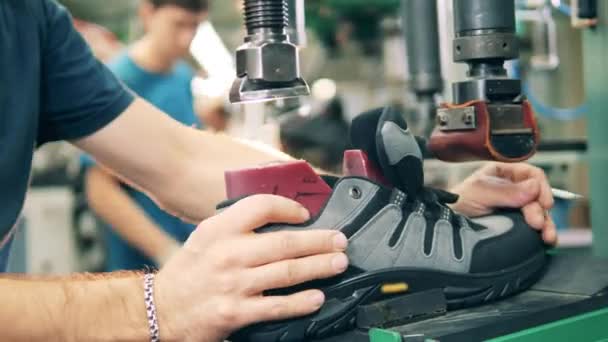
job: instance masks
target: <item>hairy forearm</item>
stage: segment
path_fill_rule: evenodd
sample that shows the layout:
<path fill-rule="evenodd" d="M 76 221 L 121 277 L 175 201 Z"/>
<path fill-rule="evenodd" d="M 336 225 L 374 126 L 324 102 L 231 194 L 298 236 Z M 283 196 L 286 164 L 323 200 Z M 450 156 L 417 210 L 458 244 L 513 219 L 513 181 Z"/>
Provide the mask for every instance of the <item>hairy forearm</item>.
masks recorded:
<path fill-rule="evenodd" d="M 211 216 L 215 213 L 215 206 L 220 202 L 226 199 L 224 175 L 226 171 L 257 166 L 270 162 L 290 160 L 292 158 L 285 154 L 261 144 L 238 140 L 225 135 L 192 130 L 180 137 L 183 145 L 190 149 L 185 158 L 178 163 L 180 177 L 176 177 L 176 183 L 172 185 L 172 191 L 158 190 L 171 196 L 168 200 L 186 204 L 197 204 L 187 216 L 205 218 Z"/>
<path fill-rule="evenodd" d="M 145 341 L 149 339 L 143 293 L 142 276 L 133 273 L 101 276 L 87 276 L 83 275 L 66 278 L 30 278 L 7 275 L 0 276 L 0 322 L 4 322 L 0 331 L 0 340 L 5 341 Z"/>
<path fill-rule="evenodd" d="M 127 194 L 116 179 L 106 171 L 95 165 L 88 170 L 85 179 L 87 200 L 92 209 L 102 220 L 111 226 L 114 231 L 133 246 L 149 257 L 159 261 L 165 259 L 179 244 L 150 219 L 147 215 Z"/>
<path fill-rule="evenodd" d="M 130 184 L 145 191 L 165 209 L 170 212 L 195 223 L 214 214 L 215 205 L 225 197 L 224 172 L 229 169 L 248 167 L 271 161 L 291 159 L 286 155 L 272 149 L 237 140 L 227 136 L 202 131 L 182 125 L 143 100 L 137 99 L 125 112 L 106 127 L 91 136 L 74 142 L 77 146 L 90 153 L 100 162 Z"/>
<path fill-rule="evenodd" d="M 176 130 L 180 131 L 183 126 L 142 99 L 136 99 L 134 103 L 123 113 L 112 122 L 102 129 L 89 137 L 74 141 L 75 145 L 94 156 L 99 163 L 112 170 L 114 174 L 135 187 L 150 192 L 157 186 L 163 186 L 171 182 L 171 174 L 176 160 L 180 160 L 185 152 L 180 143 L 176 142 L 174 136 Z"/>

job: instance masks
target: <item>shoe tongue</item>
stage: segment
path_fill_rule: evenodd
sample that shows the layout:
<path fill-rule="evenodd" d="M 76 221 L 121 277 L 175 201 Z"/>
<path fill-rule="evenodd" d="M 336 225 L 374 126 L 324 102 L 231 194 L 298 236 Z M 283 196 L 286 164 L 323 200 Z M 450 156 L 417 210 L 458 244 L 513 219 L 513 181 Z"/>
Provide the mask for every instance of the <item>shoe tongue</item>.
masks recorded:
<path fill-rule="evenodd" d="M 390 107 L 386 107 L 365 112 L 354 119 L 351 128 L 351 141 L 354 148 L 363 150 L 367 155 L 371 163 L 377 165 L 386 179 L 399 189 L 411 195 L 418 194 L 424 184 L 422 152 L 415 137 L 410 131 L 401 113 Z"/>

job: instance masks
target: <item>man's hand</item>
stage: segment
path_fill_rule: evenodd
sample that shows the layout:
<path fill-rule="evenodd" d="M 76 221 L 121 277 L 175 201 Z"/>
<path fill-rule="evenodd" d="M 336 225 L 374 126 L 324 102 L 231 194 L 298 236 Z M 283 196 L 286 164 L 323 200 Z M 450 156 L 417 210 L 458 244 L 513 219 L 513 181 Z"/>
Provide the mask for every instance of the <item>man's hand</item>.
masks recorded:
<path fill-rule="evenodd" d="M 522 163 L 517 164 L 489 163 L 480 169 L 451 191 L 460 196 L 459 201 L 453 205 L 453 209 L 469 216 L 479 216 L 491 213 L 493 209 L 501 207 L 516 208 L 521 208 L 528 224 L 534 228 L 542 231 L 543 239 L 550 244 L 555 244 L 557 240 L 556 226 L 547 212 L 554 206 L 554 201 L 551 188 L 544 172 L 540 169 L 531 165 Z"/>
<path fill-rule="evenodd" d="M 272 289 L 284 288 L 315 279 L 330 277 L 345 271 L 348 261 L 344 253 L 348 241 L 343 234 L 330 230 L 299 232 L 288 231 L 259 234 L 254 233 L 255 229 L 270 223 L 301 223 L 309 218 L 307 210 L 295 202 L 276 196 L 259 195 L 242 200 L 220 214 L 205 221 L 193 233 L 182 249 L 165 266 L 157 276 L 156 291 L 161 340 L 220 341 L 236 330 L 256 322 L 283 319 L 309 314 L 319 309 L 324 301 L 324 293 L 318 290 L 309 290 L 286 296 L 264 296 L 262 292 Z"/>

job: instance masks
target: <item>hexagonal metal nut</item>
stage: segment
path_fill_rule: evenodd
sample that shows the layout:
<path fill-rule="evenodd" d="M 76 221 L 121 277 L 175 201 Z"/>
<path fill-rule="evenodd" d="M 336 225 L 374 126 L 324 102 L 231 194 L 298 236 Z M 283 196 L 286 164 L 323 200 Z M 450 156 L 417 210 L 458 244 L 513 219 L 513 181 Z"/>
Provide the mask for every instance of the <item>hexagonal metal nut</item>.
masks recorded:
<path fill-rule="evenodd" d="M 300 77 L 299 68 L 299 58 L 297 48 L 295 45 L 283 42 L 271 42 L 267 43 L 247 43 L 237 50 L 236 58 L 237 66 L 237 74 L 241 77 L 247 75 L 250 80 L 260 80 L 270 82 L 287 82 L 292 81 Z"/>

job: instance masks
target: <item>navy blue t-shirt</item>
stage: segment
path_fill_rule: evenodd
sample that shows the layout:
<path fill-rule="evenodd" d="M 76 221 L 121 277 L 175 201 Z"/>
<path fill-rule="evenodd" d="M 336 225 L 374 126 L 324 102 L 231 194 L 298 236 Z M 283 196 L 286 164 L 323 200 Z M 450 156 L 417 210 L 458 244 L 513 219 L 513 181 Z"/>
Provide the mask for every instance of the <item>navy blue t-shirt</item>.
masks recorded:
<path fill-rule="evenodd" d="M 53 0 L 1 0 L 0 5 L 0 96 L 0 272 L 6 268 L 6 256 L 13 228 L 22 208 L 30 173 L 33 151 L 39 146 L 47 142 L 83 138 L 99 130 L 112 121 L 132 103 L 134 97 L 94 56 L 83 39 L 74 29 L 71 18 L 67 11 Z"/>

